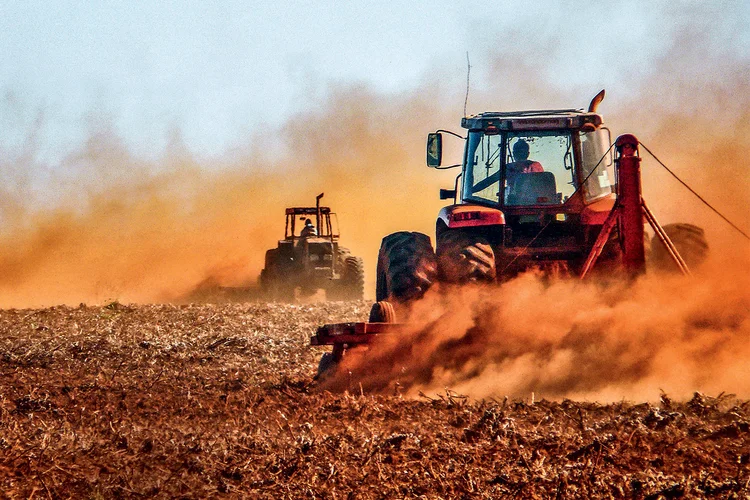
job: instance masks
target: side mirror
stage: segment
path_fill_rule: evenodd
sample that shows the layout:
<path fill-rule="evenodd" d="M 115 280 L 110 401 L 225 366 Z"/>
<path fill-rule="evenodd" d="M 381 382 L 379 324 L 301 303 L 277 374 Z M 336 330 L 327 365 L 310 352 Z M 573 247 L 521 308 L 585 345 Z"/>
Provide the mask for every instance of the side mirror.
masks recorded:
<path fill-rule="evenodd" d="M 439 133 L 429 133 L 427 140 L 427 149 L 426 162 L 428 167 L 435 168 L 440 166 L 442 161 L 442 134 L 438 132 Z"/>

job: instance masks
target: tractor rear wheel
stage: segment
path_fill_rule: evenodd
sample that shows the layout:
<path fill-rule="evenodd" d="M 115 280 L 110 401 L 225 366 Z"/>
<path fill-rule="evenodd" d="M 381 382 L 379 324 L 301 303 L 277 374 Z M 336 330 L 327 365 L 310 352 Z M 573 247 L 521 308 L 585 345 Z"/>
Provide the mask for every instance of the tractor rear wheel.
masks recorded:
<path fill-rule="evenodd" d="M 271 249 L 266 252 L 265 267 L 261 272 L 259 282 L 261 289 L 268 301 L 293 302 L 295 298 L 295 285 L 285 274 L 286 269 L 281 266 L 282 259 L 280 255 L 279 249 Z"/>
<path fill-rule="evenodd" d="M 259 284 L 264 295 L 269 296 L 273 287 L 274 275 L 276 270 L 278 258 L 278 249 L 270 249 L 266 251 L 265 260 L 265 266 L 262 270 L 259 277 Z"/>
<path fill-rule="evenodd" d="M 344 272 L 342 282 L 348 297 L 351 300 L 362 300 L 364 296 L 364 263 L 361 257 L 349 256 L 345 258 L 344 267 Z"/>
<path fill-rule="evenodd" d="M 261 291 L 265 294 L 267 294 L 267 292 L 269 285 L 269 281 L 268 272 L 265 268 L 261 270 L 261 272 L 258 281 Z"/>
<path fill-rule="evenodd" d="M 707 257 L 709 246 L 703 229 L 695 225 L 682 223 L 663 225 L 664 231 L 672 242 L 687 265 L 691 269 L 699 267 Z M 651 247 L 649 257 L 649 264 L 658 270 L 667 271 L 677 271 L 678 267 L 661 241 L 658 236 L 654 236 L 651 242 Z"/>
<path fill-rule="evenodd" d="M 488 241 L 483 237 L 458 230 L 446 230 L 437 237 L 437 261 L 441 280 L 452 283 L 463 283 L 475 281 L 486 282 L 493 282 L 496 277 L 496 265 L 494 252 Z"/>
<path fill-rule="evenodd" d="M 401 302 L 405 302 L 421 298 L 436 280 L 437 272 L 437 264 L 429 236 L 422 233 L 401 231 L 387 236 L 383 240 L 380 248 L 377 266 L 376 291 L 376 301 L 391 299 Z"/>

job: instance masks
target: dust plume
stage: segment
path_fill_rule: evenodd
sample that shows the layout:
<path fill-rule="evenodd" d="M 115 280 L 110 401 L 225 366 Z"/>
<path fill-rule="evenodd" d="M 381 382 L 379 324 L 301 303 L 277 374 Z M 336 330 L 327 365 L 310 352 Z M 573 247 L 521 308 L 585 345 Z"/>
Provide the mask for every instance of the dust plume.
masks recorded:
<path fill-rule="evenodd" d="M 548 281 L 532 272 L 499 286 L 474 286 L 430 291 L 410 312 L 404 332 L 386 336 L 368 349 L 351 351 L 330 387 L 404 393 L 408 395 L 445 393 L 446 388 L 474 398 L 531 397 L 553 399 L 570 398 L 603 401 L 658 399 L 660 390 L 675 398 L 689 397 L 695 390 L 715 394 L 728 390 L 742 397 L 750 396 L 750 374 L 746 363 L 750 352 L 750 276 L 743 271 L 750 261 L 735 269 L 707 269 L 692 278 L 660 274 L 646 276 L 631 285 L 607 286 L 568 280 Z"/>

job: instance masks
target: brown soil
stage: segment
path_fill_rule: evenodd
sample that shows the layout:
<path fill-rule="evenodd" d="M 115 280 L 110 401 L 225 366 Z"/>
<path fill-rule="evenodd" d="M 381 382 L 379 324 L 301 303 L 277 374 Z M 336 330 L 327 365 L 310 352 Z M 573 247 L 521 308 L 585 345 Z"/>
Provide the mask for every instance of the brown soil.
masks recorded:
<path fill-rule="evenodd" d="M 410 400 L 397 395 L 365 395 L 355 388 L 343 393 L 325 392 L 312 380 L 321 351 L 307 346 L 316 325 L 328 322 L 366 320 L 369 302 L 303 305 L 266 304 L 110 306 L 0 311 L 0 498 L 232 497 L 271 498 L 553 498 L 620 497 L 635 498 L 731 498 L 749 496 L 750 404 L 727 396 L 710 397 L 698 394 L 686 402 L 671 401 L 665 394 L 660 404 L 621 403 L 609 405 L 568 401 L 471 401 L 453 392 Z"/>

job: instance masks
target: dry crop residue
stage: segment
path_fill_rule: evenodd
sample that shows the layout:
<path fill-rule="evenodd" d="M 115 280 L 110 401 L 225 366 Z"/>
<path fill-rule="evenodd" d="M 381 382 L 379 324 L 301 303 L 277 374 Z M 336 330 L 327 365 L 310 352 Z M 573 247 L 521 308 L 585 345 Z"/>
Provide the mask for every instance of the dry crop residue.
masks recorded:
<path fill-rule="evenodd" d="M 11 498 L 215 497 L 290 498 L 380 498 L 425 496 L 431 498 L 563 497 L 633 497 L 637 498 L 724 497 L 748 495 L 750 450 L 750 403 L 697 394 L 689 401 L 673 402 L 665 394 L 659 404 L 624 403 L 605 405 L 567 401 L 470 401 L 452 392 L 411 400 L 395 395 L 361 395 L 354 380 L 349 391 L 335 394 L 320 390 L 312 379 L 321 350 L 308 347 L 309 336 L 319 323 L 366 319 L 368 302 L 303 305 L 245 304 L 224 305 L 67 307 L 0 311 L 0 491 Z"/>

